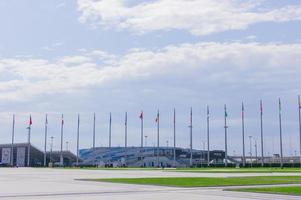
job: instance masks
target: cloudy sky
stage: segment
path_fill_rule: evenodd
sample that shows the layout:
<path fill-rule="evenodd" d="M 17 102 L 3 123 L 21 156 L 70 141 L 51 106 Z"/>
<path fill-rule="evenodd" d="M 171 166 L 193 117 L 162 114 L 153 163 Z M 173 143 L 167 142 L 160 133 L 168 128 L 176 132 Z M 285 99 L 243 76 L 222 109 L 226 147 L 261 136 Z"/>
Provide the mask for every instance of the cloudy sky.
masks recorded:
<path fill-rule="evenodd" d="M 95 111 L 97 119 L 96 132 L 97 146 L 106 146 L 108 142 L 108 130 L 109 112 L 113 117 L 113 146 L 123 146 L 124 112 L 127 111 L 129 116 L 129 146 L 139 145 L 139 119 L 140 109 L 145 111 L 145 133 L 148 137 L 146 145 L 154 145 L 156 138 L 155 111 L 160 108 L 161 118 L 161 145 L 172 144 L 172 109 L 177 108 L 177 122 L 178 146 L 189 147 L 189 108 L 193 107 L 193 147 L 200 149 L 205 140 L 206 128 L 206 105 L 210 105 L 211 115 L 211 149 L 224 149 L 223 110 L 224 103 L 228 105 L 229 135 L 229 154 L 237 154 L 241 152 L 241 103 L 245 102 L 246 136 L 258 137 L 258 149 L 260 132 L 259 109 L 259 99 L 264 101 L 265 154 L 279 153 L 278 97 L 282 99 L 284 148 L 286 155 L 299 154 L 298 109 L 297 95 L 301 93 L 300 89 L 301 79 L 301 5 L 300 0 L 167 0 L 55 0 L 48 1 L 30 0 L 26 1 L 12 0 L 1 0 L 0 5 L 0 122 L 1 129 L 0 143 L 9 143 L 11 138 L 12 115 L 16 114 L 16 142 L 25 142 L 27 137 L 26 128 L 30 113 L 33 119 L 32 134 L 33 145 L 43 148 L 44 117 L 47 112 L 49 116 L 49 137 L 54 135 L 54 146 L 59 149 L 60 119 L 61 112 L 65 114 L 65 141 L 69 141 L 69 148 L 74 151 L 76 144 L 76 117 L 79 112 L 81 116 L 81 148 L 89 148 L 92 143 L 92 118 Z"/>

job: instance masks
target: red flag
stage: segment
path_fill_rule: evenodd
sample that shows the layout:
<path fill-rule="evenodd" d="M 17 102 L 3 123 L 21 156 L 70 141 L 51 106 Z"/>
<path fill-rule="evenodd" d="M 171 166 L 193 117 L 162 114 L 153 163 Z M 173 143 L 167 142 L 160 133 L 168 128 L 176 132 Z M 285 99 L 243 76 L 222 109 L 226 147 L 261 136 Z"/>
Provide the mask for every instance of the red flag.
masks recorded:
<path fill-rule="evenodd" d="M 29 126 L 33 125 L 32 124 L 32 118 L 30 114 L 29 122 Z"/>
<path fill-rule="evenodd" d="M 143 119 L 143 111 L 141 111 L 141 113 L 139 117 L 142 121 Z"/>

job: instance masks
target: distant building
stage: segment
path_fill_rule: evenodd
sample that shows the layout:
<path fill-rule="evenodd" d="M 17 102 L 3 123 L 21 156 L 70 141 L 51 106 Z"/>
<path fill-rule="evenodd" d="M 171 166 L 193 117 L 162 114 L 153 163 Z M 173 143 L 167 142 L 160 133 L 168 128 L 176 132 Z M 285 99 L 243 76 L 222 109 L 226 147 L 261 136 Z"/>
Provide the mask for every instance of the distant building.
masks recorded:
<path fill-rule="evenodd" d="M 13 149 L 11 144 L 1 144 L 0 147 L 0 163 L 5 166 L 5 165 L 10 166 L 11 164 L 11 159 L 13 159 L 13 165 L 16 166 L 23 167 L 27 166 L 28 160 L 28 149 L 30 146 L 30 166 L 41 166 L 43 163 L 43 153 L 35 147 L 26 143 L 19 143 L 13 145 Z"/>
<path fill-rule="evenodd" d="M 173 147 L 159 147 L 159 156 L 157 157 L 157 147 L 126 147 L 128 148 L 120 147 L 96 147 L 98 148 L 85 149 L 81 149 L 79 153 L 82 161 L 81 165 L 92 165 L 118 167 L 126 166 L 131 167 L 176 167 L 186 167 L 190 165 L 190 149 L 176 148 L 176 162 L 174 162 L 174 151 Z M 192 157 L 192 162 L 194 166 L 203 164 L 207 164 L 207 151 L 193 150 Z M 210 163 L 215 164 L 222 164 L 224 160 L 225 156 L 224 151 L 220 151 L 210 151 Z M 156 160 L 159 159 L 159 162 Z"/>
<path fill-rule="evenodd" d="M 23 167 L 27 167 L 28 161 L 28 149 L 30 146 L 30 159 L 29 166 L 32 167 L 44 166 L 44 152 L 39 150 L 39 149 L 34 146 L 27 143 L 18 143 L 13 145 L 13 149 L 11 144 L 0 144 L 0 164 L 3 166 L 11 166 L 13 163 L 13 166 Z M 75 155 L 69 151 L 63 151 L 64 166 L 71 166 L 75 163 L 76 159 Z M 50 161 L 54 163 L 59 163 L 60 157 L 60 152 L 56 151 L 52 151 L 54 152 L 47 152 L 47 166 Z M 10 161 L 13 159 L 13 162 Z"/>

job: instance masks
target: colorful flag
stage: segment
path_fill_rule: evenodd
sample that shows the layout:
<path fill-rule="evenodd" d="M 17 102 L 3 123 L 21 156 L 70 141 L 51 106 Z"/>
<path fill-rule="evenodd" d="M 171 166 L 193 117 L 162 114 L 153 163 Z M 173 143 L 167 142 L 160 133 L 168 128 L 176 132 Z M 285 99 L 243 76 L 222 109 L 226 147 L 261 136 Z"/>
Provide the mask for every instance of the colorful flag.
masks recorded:
<path fill-rule="evenodd" d="M 32 118 L 30 114 L 29 122 L 29 126 L 33 125 L 32 124 Z"/>
<path fill-rule="evenodd" d="M 226 105 L 224 106 L 224 110 L 225 114 L 224 112 L 225 116 L 225 117 L 229 117 L 228 116 Z"/>

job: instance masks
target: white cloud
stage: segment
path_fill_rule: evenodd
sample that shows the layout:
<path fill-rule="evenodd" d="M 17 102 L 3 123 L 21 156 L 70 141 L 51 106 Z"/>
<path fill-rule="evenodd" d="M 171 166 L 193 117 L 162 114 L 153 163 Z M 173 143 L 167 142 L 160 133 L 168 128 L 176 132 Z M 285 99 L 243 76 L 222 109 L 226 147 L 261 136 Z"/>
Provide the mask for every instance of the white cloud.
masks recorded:
<path fill-rule="evenodd" d="M 91 61 L 91 58 L 84 56 L 65 56 L 67 57 L 63 57 L 60 61 L 64 63 L 65 64 L 76 64 L 85 63 Z"/>
<path fill-rule="evenodd" d="M 37 96 L 48 94 L 68 93 L 95 86 L 99 86 L 116 81 L 121 81 L 138 80 L 143 89 L 143 81 L 155 78 L 160 80 L 161 84 L 166 79 L 175 78 L 171 84 L 178 83 L 177 77 L 189 76 L 191 81 L 197 81 L 201 80 L 213 85 L 217 83 L 222 84 L 227 84 L 236 83 L 255 86 L 259 85 L 274 88 L 280 84 L 286 86 L 290 89 L 297 89 L 295 85 L 299 85 L 299 80 L 294 80 L 294 76 L 299 76 L 301 72 L 299 65 L 301 61 L 301 44 L 266 44 L 250 43 L 246 44 L 238 43 L 199 43 L 195 44 L 183 44 L 179 46 L 171 46 L 155 51 L 140 50 L 130 51 L 126 55 L 119 57 L 100 51 L 82 52 L 82 55 L 63 57 L 54 61 L 50 61 L 41 59 L 25 58 L 14 58 L 0 59 L 0 73 L 4 76 L 0 78 L 0 101 L 17 101 L 28 100 Z M 98 58 L 109 57 L 113 64 L 98 64 Z"/>
<path fill-rule="evenodd" d="M 292 6 L 288 6 L 276 9 L 258 11 L 262 1 L 250 1 L 227 0 L 223 1 L 217 0 L 164 0 L 148 1 L 132 6 L 126 6 L 125 0 L 78 0 L 78 8 L 81 13 L 80 21 L 83 23 L 89 23 L 95 26 L 99 26 L 106 28 L 128 29 L 137 33 L 174 29 L 179 30 L 186 30 L 195 35 L 206 35 L 231 30 L 240 30 L 248 28 L 252 24 L 263 22 L 283 22 L 301 19 L 301 5 Z"/>

